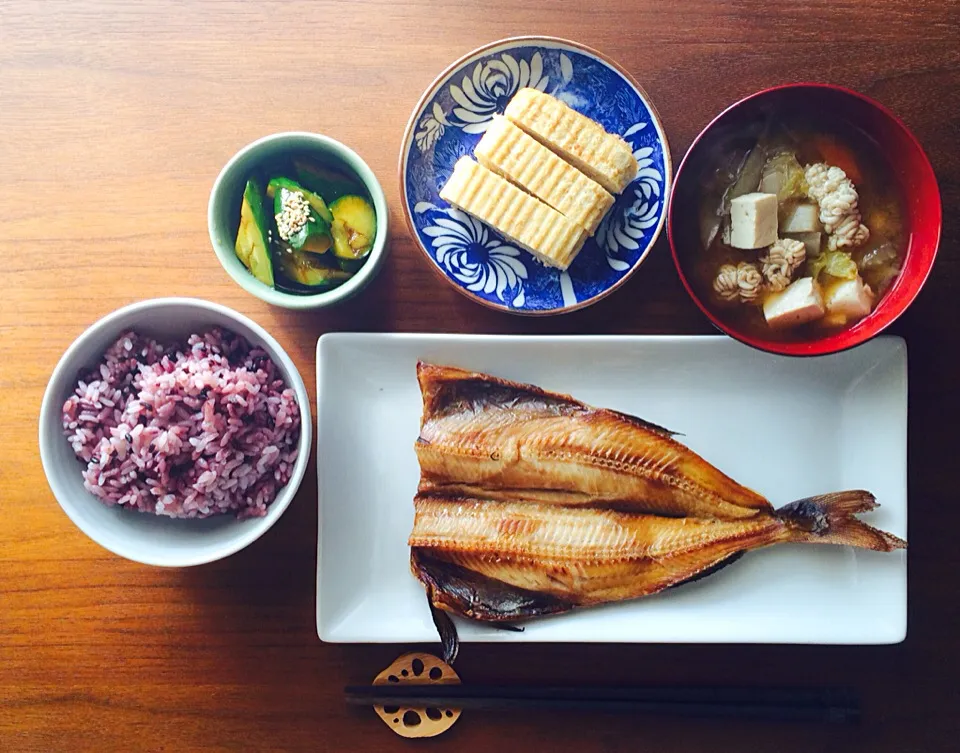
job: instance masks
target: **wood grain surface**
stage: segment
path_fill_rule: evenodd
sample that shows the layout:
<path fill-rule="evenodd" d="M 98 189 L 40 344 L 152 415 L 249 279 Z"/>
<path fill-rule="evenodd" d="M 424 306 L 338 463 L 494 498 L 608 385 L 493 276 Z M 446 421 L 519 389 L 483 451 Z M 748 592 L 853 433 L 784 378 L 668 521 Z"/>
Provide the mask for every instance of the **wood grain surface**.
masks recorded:
<path fill-rule="evenodd" d="M 354 0 L 350 2 L 0 2 L 0 569 L 0 751 L 409 750 L 411 745 L 458 751 L 956 751 L 960 728 L 957 556 L 960 521 L 956 479 L 958 242 L 960 238 L 960 5 L 954 0 L 754 2 L 592 0 L 587 3 Z M 344 684 L 368 681 L 408 647 L 321 645 L 314 628 L 316 489 L 309 479 L 280 523 L 247 550 L 218 564 L 170 572 L 116 558 L 87 539 L 63 514 L 46 485 L 37 452 L 37 415 L 46 380 L 65 347 L 95 319 L 126 303 L 160 295 L 198 295 L 247 313 L 276 336 L 312 386 L 316 338 L 333 330 L 519 333 L 708 333 L 709 324 L 684 294 L 663 237 L 640 272 L 623 289 L 596 306 L 568 316 L 534 320 L 496 313 L 469 302 L 433 275 L 408 236 L 398 207 L 397 160 L 403 128 L 420 93 L 449 62 L 481 44 L 521 32 L 574 38 L 611 56 L 639 78 L 662 115 L 676 162 L 710 117 L 741 96 L 780 82 L 824 79 L 873 95 L 901 115 L 926 148 L 940 180 L 945 216 L 940 256 L 929 284 L 893 331 L 908 338 L 910 365 L 910 474 L 909 637 L 901 646 L 872 648 L 789 646 L 466 646 L 456 667 L 466 682 L 852 684 L 862 689 L 866 717 L 860 727 L 691 722 L 611 716 L 468 714 L 442 739 L 412 743 L 393 736 L 371 711 L 347 709 L 341 697 Z M 391 206 L 391 257 L 376 283 L 356 301 L 322 313 L 292 313 L 264 305 L 232 283 L 215 259 L 207 238 L 205 208 L 213 178 L 233 152 L 259 136 L 289 128 L 323 132 L 356 148 L 381 179 Z"/>

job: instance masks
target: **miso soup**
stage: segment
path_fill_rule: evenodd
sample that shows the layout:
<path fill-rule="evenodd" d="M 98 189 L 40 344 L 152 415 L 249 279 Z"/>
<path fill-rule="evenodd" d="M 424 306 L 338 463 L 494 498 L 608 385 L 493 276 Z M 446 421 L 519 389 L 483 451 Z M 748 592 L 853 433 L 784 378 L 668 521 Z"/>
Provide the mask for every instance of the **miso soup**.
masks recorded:
<path fill-rule="evenodd" d="M 738 132 L 728 134 L 713 145 L 701 176 L 699 202 L 700 252 L 695 260 L 693 280 L 699 295 L 721 319 L 751 335 L 784 340 L 805 339 L 851 327 L 874 310 L 899 275 L 906 248 L 902 201 L 885 155 L 864 133 L 843 121 L 829 126 L 768 115 Z"/>

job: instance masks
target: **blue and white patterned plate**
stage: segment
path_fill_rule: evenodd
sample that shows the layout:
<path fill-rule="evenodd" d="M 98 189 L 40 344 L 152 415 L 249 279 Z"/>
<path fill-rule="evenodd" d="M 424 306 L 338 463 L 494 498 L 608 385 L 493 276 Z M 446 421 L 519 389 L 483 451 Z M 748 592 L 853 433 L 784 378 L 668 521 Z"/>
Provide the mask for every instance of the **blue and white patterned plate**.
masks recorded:
<path fill-rule="evenodd" d="M 463 293 L 485 305 L 519 314 L 553 314 L 571 311 L 594 303 L 622 284 L 642 262 L 662 229 L 670 189 L 671 165 L 668 145 L 657 113 L 638 84 L 625 71 L 593 50 L 569 41 L 543 37 L 517 37 L 490 44 L 453 63 L 425 92 L 409 121 L 401 148 L 400 173 L 402 204 L 412 234 L 432 264 Z M 640 167 L 637 178 L 619 196 L 593 237 L 589 240 L 566 273 L 545 266 L 487 226 L 443 201 L 438 195 L 460 156 L 471 154 L 495 113 L 502 113 L 517 89 L 530 86 L 551 94 L 601 124 L 609 132 L 620 134 L 631 144 Z"/>

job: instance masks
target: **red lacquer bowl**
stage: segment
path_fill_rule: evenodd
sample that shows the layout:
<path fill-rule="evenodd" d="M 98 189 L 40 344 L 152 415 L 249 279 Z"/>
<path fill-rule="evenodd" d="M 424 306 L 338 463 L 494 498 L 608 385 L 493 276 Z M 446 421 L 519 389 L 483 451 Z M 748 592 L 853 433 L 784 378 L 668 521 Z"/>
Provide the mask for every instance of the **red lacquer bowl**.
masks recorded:
<path fill-rule="evenodd" d="M 915 299 L 931 271 L 938 248 L 942 219 L 941 200 L 934 172 L 920 144 L 903 123 L 886 107 L 863 95 L 842 87 L 826 84 L 802 83 L 781 86 L 761 91 L 734 104 L 717 116 L 698 136 L 683 159 L 675 178 L 667 221 L 668 236 L 674 261 L 685 288 L 700 308 L 716 327 L 744 343 L 769 352 L 798 356 L 819 355 L 835 352 L 858 345 L 877 335 L 897 319 Z M 872 313 L 848 329 L 815 337 L 785 341 L 759 336 L 723 319 L 722 313 L 703 300 L 693 284 L 693 260 L 700 251 L 698 205 L 700 180 L 718 135 L 749 122 L 771 107 L 827 118 L 841 118 L 875 144 L 887 157 L 892 175 L 903 198 L 907 248 L 903 268 L 897 279 Z"/>

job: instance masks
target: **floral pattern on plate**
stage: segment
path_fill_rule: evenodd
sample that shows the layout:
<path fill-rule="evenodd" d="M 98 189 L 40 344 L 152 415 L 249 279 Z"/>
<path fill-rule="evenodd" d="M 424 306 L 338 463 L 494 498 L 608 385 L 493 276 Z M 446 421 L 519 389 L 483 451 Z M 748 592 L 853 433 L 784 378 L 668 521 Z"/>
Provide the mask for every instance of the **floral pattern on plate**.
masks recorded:
<path fill-rule="evenodd" d="M 433 263 L 454 284 L 484 304 L 518 313 L 545 314 L 580 308 L 599 299 L 626 278 L 644 258 L 662 228 L 670 182 L 669 151 L 658 120 L 641 92 L 616 68 L 589 51 L 562 40 L 522 39 L 506 41 L 472 54 L 435 86 L 421 108 L 415 113 L 403 148 L 402 177 L 404 206 L 417 239 Z M 444 202 L 438 195 L 459 157 L 471 154 L 495 113 L 501 113 L 518 89 L 530 86 L 551 94 L 601 124 L 607 131 L 622 135 L 633 148 L 640 168 L 636 179 L 619 196 L 598 229 L 566 272 L 546 267 L 485 224 Z"/>

